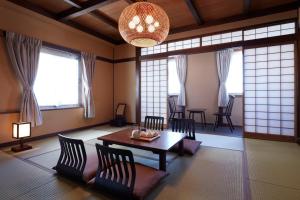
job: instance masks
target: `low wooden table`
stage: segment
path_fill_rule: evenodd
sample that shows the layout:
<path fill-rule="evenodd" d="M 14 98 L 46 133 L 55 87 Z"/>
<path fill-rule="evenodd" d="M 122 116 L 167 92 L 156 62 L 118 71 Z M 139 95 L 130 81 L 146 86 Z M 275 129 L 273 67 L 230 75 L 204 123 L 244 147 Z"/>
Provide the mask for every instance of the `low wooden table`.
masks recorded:
<path fill-rule="evenodd" d="M 179 155 L 182 156 L 184 152 L 183 151 L 183 139 L 187 136 L 183 133 L 174 132 L 168 131 L 163 131 L 161 132 L 161 136 L 157 139 L 153 141 L 149 142 L 147 142 L 131 139 L 132 128 L 130 128 L 113 133 L 103 136 L 99 137 L 98 140 L 102 140 L 104 146 L 113 145 L 111 144 L 116 144 L 124 146 L 131 147 L 144 150 L 151 151 L 154 153 L 159 155 L 159 169 L 165 171 L 166 171 L 166 154 L 174 145 L 178 144 L 179 146 Z"/>
<path fill-rule="evenodd" d="M 196 108 L 198 109 L 190 108 L 192 109 L 187 109 L 187 110 L 189 113 L 189 117 L 191 120 L 191 116 L 193 120 L 194 118 L 194 114 L 197 113 L 195 114 L 199 113 L 201 117 L 201 123 L 203 128 L 206 127 L 206 118 L 205 113 L 206 109 Z"/>

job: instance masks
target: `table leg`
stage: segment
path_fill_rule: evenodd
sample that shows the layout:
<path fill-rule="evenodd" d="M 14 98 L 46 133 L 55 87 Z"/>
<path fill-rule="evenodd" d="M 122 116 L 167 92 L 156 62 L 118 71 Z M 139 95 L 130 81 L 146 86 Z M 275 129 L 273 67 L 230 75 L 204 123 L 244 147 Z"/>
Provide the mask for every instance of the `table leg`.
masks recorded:
<path fill-rule="evenodd" d="M 204 130 L 204 121 L 203 114 L 204 113 L 200 112 L 201 122 L 202 127 Z"/>
<path fill-rule="evenodd" d="M 178 148 L 179 146 L 178 151 L 179 156 L 183 156 L 184 154 L 184 140 L 182 139 L 178 144 Z"/>
<path fill-rule="evenodd" d="M 191 112 L 189 112 L 189 119 L 191 119 Z"/>
<path fill-rule="evenodd" d="M 163 171 L 166 171 L 166 152 L 164 151 L 162 152 L 160 152 L 159 155 L 159 169 Z"/>
<path fill-rule="evenodd" d="M 206 116 L 205 112 L 203 112 L 204 121 L 204 125 L 206 128 Z"/>
<path fill-rule="evenodd" d="M 223 117 L 221 117 L 223 116 L 219 117 L 218 121 L 218 125 L 221 126 L 223 125 Z M 219 107 L 219 113 L 223 113 L 223 107 Z"/>

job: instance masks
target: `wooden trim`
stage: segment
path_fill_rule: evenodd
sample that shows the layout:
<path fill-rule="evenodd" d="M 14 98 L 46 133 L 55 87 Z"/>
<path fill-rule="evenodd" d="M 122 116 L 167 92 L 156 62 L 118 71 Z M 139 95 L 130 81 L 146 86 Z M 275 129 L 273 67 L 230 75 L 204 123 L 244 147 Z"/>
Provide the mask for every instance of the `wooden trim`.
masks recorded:
<path fill-rule="evenodd" d="M 44 107 L 40 107 L 40 111 L 48 111 L 63 110 L 78 109 L 80 109 L 84 107 L 80 105 L 76 105 L 78 106 L 68 106 L 70 107 L 66 106 L 56 107 L 46 106 L 43 108 Z"/>
<path fill-rule="evenodd" d="M 136 2 L 136 0 L 124 0 L 129 4 L 131 4 Z"/>
<path fill-rule="evenodd" d="M 83 130 L 95 127 L 109 124 L 109 122 L 103 122 L 105 123 L 100 123 L 92 125 L 80 127 L 78 128 L 71 129 L 55 132 L 42 135 L 38 136 L 36 136 L 24 139 L 23 142 L 25 143 L 39 140 L 55 136 L 59 134 L 67 134 L 71 132 Z M 14 141 L 3 143 L 0 144 L 0 148 L 10 146 L 19 144 L 19 141 L 17 140 L 15 141 Z"/>
<path fill-rule="evenodd" d="M 126 58 L 114 60 L 115 65 L 116 64 L 118 63 L 129 62 L 136 61 L 136 57 L 129 57 L 131 58 Z"/>
<path fill-rule="evenodd" d="M 77 54 L 79 56 L 81 55 L 81 51 L 66 47 L 63 47 L 63 46 L 43 41 L 43 45 L 44 45 L 51 48 L 56 49 L 63 51 L 69 52 L 75 54 Z M 107 63 L 112 63 L 114 62 L 113 59 L 106 58 L 101 56 L 96 56 L 96 59 L 100 61 L 109 62 Z"/>
<path fill-rule="evenodd" d="M 295 22 L 297 26 L 298 19 L 296 18 L 289 18 L 291 19 L 287 19 L 275 21 L 263 23 L 255 25 L 250 25 L 237 28 L 230 29 L 219 31 L 212 32 L 198 35 L 196 35 L 188 37 L 181 38 L 164 41 L 162 44 L 164 44 L 172 42 L 180 41 L 184 40 L 191 39 L 208 36 L 213 36 L 211 35 L 226 33 L 238 31 L 244 31 L 249 29 L 258 28 L 264 27 L 267 26 L 277 25 L 282 23 Z"/>
<path fill-rule="evenodd" d="M 26 0 L 21 0 L 23 1 L 17 0 L 8 0 L 8 1 L 24 8 L 32 11 L 44 16 L 60 22 L 64 24 L 72 27 L 76 29 L 86 33 L 90 35 L 92 35 L 100 39 L 116 45 L 122 43 L 124 42 L 122 41 L 118 41 L 114 39 L 96 31 L 80 24 L 73 21 L 65 21 L 59 20 L 59 19 L 55 13 L 50 12 L 47 10 L 41 7 Z"/>
<path fill-rule="evenodd" d="M 297 140 L 300 145 L 300 142 L 300 105 L 300 93 L 299 89 L 300 87 L 300 79 L 299 81 L 300 75 L 300 39 L 299 26 L 297 26 L 297 33 L 298 31 L 297 38 L 297 42 L 295 45 L 296 49 L 295 47 L 295 80 L 296 104 L 296 130 L 295 128 L 297 135 Z"/>
<path fill-rule="evenodd" d="M 199 10 L 198 10 L 194 0 L 185 0 L 185 2 L 188 7 L 188 8 L 196 21 L 198 25 L 199 25 L 203 24 L 203 20 L 200 14 Z"/>
<path fill-rule="evenodd" d="M 74 7 L 81 8 L 80 4 L 81 2 L 77 0 L 63 0 L 64 2 Z"/>
<path fill-rule="evenodd" d="M 269 134 L 254 133 L 244 132 L 244 137 L 247 138 L 253 139 L 270 140 L 274 141 L 289 142 L 296 142 L 296 137 L 292 136 L 277 135 Z"/>
<path fill-rule="evenodd" d="M 284 35 L 286 36 L 281 36 L 269 38 L 257 39 L 255 40 L 241 41 L 216 45 L 206 46 L 202 46 L 195 48 L 179 50 L 156 54 L 149 55 L 139 56 L 139 60 L 148 60 L 155 59 L 166 58 L 170 56 L 183 54 L 187 55 L 194 54 L 209 52 L 216 51 L 222 49 L 238 47 L 251 47 L 259 45 L 268 44 L 281 44 L 289 42 L 293 42 L 297 40 L 297 39 L 296 35 Z"/>
<path fill-rule="evenodd" d="M 109 25 L 114 28 L 114 29 L 118 31 L 118 22 L 116 21 L 115 20 L 104 13 L 100 11 L 96 10 L 94 11 L 93 11 L 90 13 L 89 14 L 105 23 L 105 24 Z"/>
<path fill-rule="evenodd" d="M 207 22 L 201 25 L 190 25 L 172 29 L 169 34 L 174 34 L 193 30 L 207 27 L 212 26 L 239 21 L 258 17 L 274 14 L 278 13 L 292 10 L 296 10 L 299 6 L 299 2 L 297 1 L 298 2 L 294 2 L 266 9 L 259 10 L 251 13 L 238 15 L 233 16 L 220 19 L 212 21 Z"/>
<path fill-rule="evenodd" d="M 77 109 L 83 108 L 83 106 L 79 105 L 78 106 L 66 107 L 68 106 L 64 107 L 55 107 L 57 108 L 53 107 L 54 108 L 50 107 L 40 107 L 40 110 L 41 112 L 48 111 L 62 110 Z M 19 114 L 20 112 L 20 110 L 9 110 L 7 111 L 0 111 L 0 115 L 11 114 Z"/>
<path fill-rule="evenodd" d="M 105 58 L 106 57 L 97 56 L 96 58 L 97 60 L 106 62 L 110 63 L 114 63 L 113 59 Z"/>
<path fill-rule="evenodd" d="M 19 114 L 20 112 L 20 110 L 8 110 L 6 111 L 0 111 L 0 115 L 13 114 Z"/>
<path fill-rule="evenodd" d="M 118 30 L 118 22 L 113 19 L 102 12 L 98 10 L 93 10 L 95 11 L 91 11 L 89 14 L 96 18 L 100 19 L 102 22 L 106 23 L 106 24 L 111 26 L 117 30 Z M 80 9 L 81 7 L 82 9 L 82 2 L 81 2 L 78 0 L 63 0 L 68 4 Z"/>
<path fill-rule="evenodd" d="M 141 89 L 140 84 L 141 80 L 140 76 L 141 74 L 140 70 L 141 66 L 141 61 L 139 56 L 141 55 L 141 48 L 136 48 L 136 80 L 136 123 L 140 124 L 141 122 Z"/>
<path fill-rule="evenodd" d="M 101 7 L 112 3 L 118 0 L 89 0 L 91 1 L 87 1 L 81 4 L 81 8 L 75 7 L 73 7 L 62 12 L 58 14 L 58 18 L 61 20 L 69 20 L 78 17 L 82 15 L 87 14 Z"/>

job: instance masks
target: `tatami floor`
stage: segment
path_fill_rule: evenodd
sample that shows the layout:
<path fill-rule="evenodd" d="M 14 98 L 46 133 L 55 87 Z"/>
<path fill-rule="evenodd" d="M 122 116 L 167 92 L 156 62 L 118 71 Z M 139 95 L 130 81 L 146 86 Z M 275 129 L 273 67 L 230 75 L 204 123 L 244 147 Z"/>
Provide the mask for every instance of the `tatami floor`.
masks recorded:
<path fill-rule="evenodd" d="M 300 190 L 300 149 L 298 144 L 255 140 L 207 134 L 203 134 L 200 129 L 196 139 L 204 142 L 196 155 L 179 157 L 175 154 L 169 153 L 167 157 L 167 170 L 170 175 L 162 181 L 158 186 L 146 199 L 177 200 L 247 200 L 251 199 L 268 200 L 300 200 Z M 51 168 L 56 164 L 60 152 L 57 136 L 30 143 L 34 146 L 32 150 L 16 154 L 11 152 L 8 147 L 0 150 L 0 199 L 46 199 L 68 199 L 77 200 L 112 199 L 111 196 L 104 195 L 92 189 L 57 176 Z M 94 145 L 97 141 L 97 137 L 117 131 L 120 128 L 113 128 L 109 126 L 102 126 L 72 133 L 67 136 L 84 140 L 87 151 L 95 151 Z M 140 150 L 132 149 L 136 161 L 154 167 L 158 167 L 158 157 L 152 153 Z"/>

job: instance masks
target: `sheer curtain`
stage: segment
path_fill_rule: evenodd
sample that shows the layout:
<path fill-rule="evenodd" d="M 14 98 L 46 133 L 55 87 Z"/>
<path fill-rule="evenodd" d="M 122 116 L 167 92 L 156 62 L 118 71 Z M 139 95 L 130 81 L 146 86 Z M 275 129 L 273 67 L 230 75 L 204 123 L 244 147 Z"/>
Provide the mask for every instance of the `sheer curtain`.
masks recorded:
<path fill-rule="evenodd" d="M 6 43 L 9 56 L 18 79 L 21 83 L 23 87 L 23 93 L 20 111 L 20 121 L 25 122 L 31 122 L 32 127 L 42 125 L 42 115 L 35 95 L 33 89 L 34 84 L 38 68 L 38 64 L 40 51 L 42 44 L 40 40 L 15 33 L 7 32 L 6 35 Z"/>
<path fill-rule="evenodd" d="M 226 81 L 228 76 L 230 64 L 231 57 L 233 50 L 234 49 L 224 49 L 226 50 L 217 51 L 216 54 L 217 66 L 219 81 L 220 83 L 218 97 L 218 106 L 220 107 L 224 107 L 227 105 L 228 99 L 228 95 L 226 87 Z"/>
<path fill-rule="evenodd" d="M 82 73 L 83 93 L 84 116 L 86 118 L 94 118 L 95 116 L 95 110 L 93 94 L 93 80 L 95 67 L 96 57 L 95 55 L 90 53 L 83 52 L 81 53 Z"/>
<path fill-rule="evenodd" d="M 176 67 L 179 80 L 180 84 L 180 92 L 178 96 L 177 105 L 180 106 L 186 106 L 186 95 L 185 86 L 187 70 L 187 56 L 185 55 L 176 55 L 178 56 L 174 56 L 174 58 L 176 62 Z"/>

